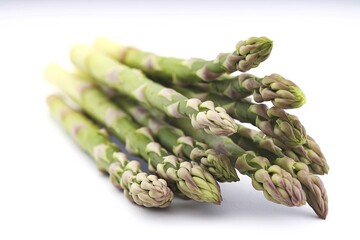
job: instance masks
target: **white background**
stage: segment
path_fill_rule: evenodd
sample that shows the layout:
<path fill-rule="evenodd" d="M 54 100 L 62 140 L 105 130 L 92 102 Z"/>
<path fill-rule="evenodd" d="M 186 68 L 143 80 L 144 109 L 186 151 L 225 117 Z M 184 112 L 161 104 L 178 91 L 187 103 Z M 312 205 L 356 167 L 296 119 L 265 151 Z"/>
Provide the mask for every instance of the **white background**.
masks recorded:
<path fill-rule="evenodd" d="M 145 237 L 149 238 L 224 237 L 241 238 L 250 237 L 302 239 L 311 237 L 350 236 L 356 234 L 356 220 L 359 215 L 358 181 L 359 143 L 359 111 L 360 3 L 356 1 L 306 1 L 300 4 L 292 1 L 254 1 L 250 2 L 234 1 L 175 2 L 163 1 L 150 2 L 142 1 L 123 2 L 99 1 L 79 1 L 56 3 L 41 1 L 0 1 L 0 122 L 2 128 L 0 132 L 0 239 L 120 239 L 126 230 L 133 238 Z M 269 59 L 251 72 L 260 76 L 276 72 L 296 82 L 307 94 L 307 104 L 301 108 L 290 112 L 299 116 L 308 131 L 322 147 L 330 165 L 330 174 L 322 178 L 328 191 L 329 199 L 329 215 L 326 221 L 318 219 L 309 206 L 290 208 L 267 202 L 261 193 L 252 189 L 248 176 L 241 176 L 241 183 L 221 184 L 224 201 L 220 206 L 176 199 L 168 209 L 162 210 L 141 208 L 128 202 L 109 182 L 107 178 L 97 171 L 92 161 L 73 144 L 65 133 L 51 118 L 45 105 L 45 96 L 55 91 L 42 77 L 42 71 L 47 62 L 58 62 L 69 67 L 68 52 L 72 44 L 79 42 L 91 43 L 96 37 L 101 35 L 113 38 L 123 43 L 132 45 L 161 54 L 187 58 L 192 57 L 213 58 L 220 52 L 231 52 L 238 41 L 253 36 L 267 36 L 274 41 L 273 51 Z"/>

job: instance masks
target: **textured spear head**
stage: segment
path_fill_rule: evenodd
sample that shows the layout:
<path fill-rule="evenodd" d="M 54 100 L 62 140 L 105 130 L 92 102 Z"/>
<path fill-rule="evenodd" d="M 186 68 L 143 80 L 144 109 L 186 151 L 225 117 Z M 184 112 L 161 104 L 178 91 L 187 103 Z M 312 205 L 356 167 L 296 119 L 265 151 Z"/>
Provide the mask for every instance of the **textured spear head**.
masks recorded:
<path fill-rule="evenodd" d="M 244 41 L 238 42 L 236 46 L 236 50 L 233 54 L 234 58 L 238 57 L 236 64 L 237 69 L 242 72 L 245 72 L 249 70 L 258 66 L 262 62 L 266 60 L 269 56 L 271 52 L 273 45 L 272 41 L 265 37 L 252 37 Z"/>
<path fill-rule="evenodd" d="M 163 162 L 157 165 L 156 170 L 158 175 L 162 177 L 176 182 L 178 189 L 188 197 L 197 201 L 204 202 L 208 202 L 218 204 L 220 204 L 221 200 L 222 200 L 219 186 L 212 175 L 208 172 L 199 166 L 194 163 L 187 162 L 183 162 L 173 155 L 168 155 L 170 156 L 165 157 Z"/>
<path fill-rule="evenodd" d="M 298 108 L 302 106 L 306 101 L 305 95 L 299 87 L 294 83 L 277 74 L 270 74 L 272 75 L 266 76 L 262 79 L 257 79 L 261 81 L 261 85 L 253 94 L 255 102 L 271 101 L 275 107 L 284 108 L 282 109 L 293 108 Z"/>
<path fill-rule="evenodd" d="M 269 200 L 278 203 L 288 206 L 300 206 L 304 205 L 306 201 L 306 197 L 305 193 L 302 188 L 300 183 L 297 179 L 292 177 L 289 173 L 279 167 L 280 166 L 273 165 L 268 169 L 261 169 L 255 172 L 252 178 L 254 187 L 259 186 L 264 192 L 265 197 Z"/>
<path fill-rule="evenodd" d="M 142 172 L 133 177 L 129 187 L 129 192 L 134 200 L 137 204 L 142 205 L 146 207 L 155 207 L 164 208 L 170 205 L 173 198 L 173 193 L 167 185 L 167 182 L 163 179 L 159 178 L 154 175 L 149 175 L 144 172 Z"/>
<path fill-rule="evenodd" d="M 311 136 L 307 135 L 307 142 L 305 146 L 305 150 L 309 159 L 312 163 L 309 166 L 314 173 L 317 174 L 327 174 L 329 170 L 329 166 L 324 155 L 321 150 L 319 146 Z"/>
<path fill-rule="evenodd" d="M 270 136 L 277 138 L 285 144 L 290 147 L 295 147 L 300 146 L 306 143 L 307 137 L 305 129 L 296 116 L 287 113 L 282 109 L 273 107 L 267 110 L 267 117 L 272 121 L 264 121 L 263 126 L 266 132 L 263 132 Z"/>
<path fill-rule="evenodd" d="M 141 172 L 140 163 L 137 161 L 128 161 L 125 155 L 121 153 L 115 153 L 113 157 L 117 160 L 111 164 L 109 168 L 109 172 L 110 178 L 113 184 L 117 187 L 124 190 L 124 193 L 127 198 L 132 201 L 139 205 L 147 207 L 154 207 L 163 208 L 168 206 L 171 202 L 173 198 L 173 193 L 167 185 L 166 180 L 160 179 L 154 175 L 148 175 L 147 173 Z"/>
<path fill-rule="evenodd" d="M 241 173 L 246 174 L 251 174 L 252 182 L 254 188 L 258 190 L 263 191 L 264 196 L 269 200 L 276 203 L 281 204 L 288 206 L 300 206 L 304 204 L 306 200 L 305 193 L 302 189 L 300 183 L 297 179 L 292 177 L 288 172 L 278 166 L 274 165 L 270 165 L 269 160 L 263 157 L 255 156 L 252 152 L 248 152 L 238 158 L 236 162 L 236 167 Z"/>
<path fill-rule="evenodd" d="M 175 148 L 175 156 L 182 157 L 186 156 L 182 153 L 188 145 L 192 149 L 190 153 L 189 159 L 200 164 L 200 166 L 209 171 L 215 178 L 217 180 L 221 182 L 229 182 L 238 181 L 239 179 L 234 168 L 231 163 L 228 157 L 224 154 L 218 153 L 213 149 L 209 149 L 207 145 L 201 142 L 197 142 L 192 138 L 188 136 L 184 136 L 177 139 L 178 144 Z"/>
<path fill-rule="evenodd" d="M 288 157 L 284 157 L 276 159 L 276 163 L 281 166 L 294 176 L 300 181 L 305 192 L 306 193 L 307 201 L 309 204 L 320 218 L 325 219 L 327 215 L 328 211 L 328 199 L 327 195 L 326 190 L 323 183 L 319 177 L 315 175 L 310 173 L 307 165 L 300 162 L 296 162 L 292 159 Z"/>
<path fill-rule="evenodd" d="M 324 164 L 326 165 L 321 166 L 317 164 L 313 163 L 310 163 L 308 166 L 311 173 L 315 174 L 320 175 L 328 174 L 329 170 L 329 167 L 327 163 Z"/>
<path fill-rule="evenodd" d="M 209 134 L 226 136 L 234 134 L 237 130 L 237 126 L 234 120 L 228 115 L 224 109 L 220 107 L 216 107 L 212 101 L 208 101 L 202 102 L 196 98 L 192 98 L 187 101 L 187 106 L 192 108 L 198 111 L 198 113 L 191 115 L 191 122 L 192 126 L 196 129 L 202 129 Z"/>
<path fill-rule="evenodd" d="M 326 190 L 323 183 L 319 177 L 308 172 L 306 171 L 299 171 L 297 175 L 297 176 L 299 180 L 303 185 L 307 196 L 307 201 L 309 204 L 320 218 L 325 219 L 328 213 L 328 199 L 327 195 Z"/>
<path fill-rule="evenodd" d="M 283 136 L 285 141 L 288 140 L 287 144 L 302 145 L 306 143 L 307 136 L 305 128 L 303 126 L 297 117 L 293 115 L 288 114 L 284 111 L 278 108 L 272 108 L 268 109 L 268 115 L 272 117 L 277 118 L 275 127 L 274 131 L 276 135 L 281 136 Z"/>
<path fill-rule="evenodd" d="M 206 157 L 201 158 L 201 164 L 203 164 L 206 168 L 218 181 L 223 182 L 230 182 L 239 181 L 239 178 L 236 172 L 229 159 L 226 155 L 219 153 L 218 153 L 213 149 L 209 149 L 205 151 L 206 155 Z"/>
<path fill-rule="evenodd" d="M 191 121 L 192 126 L 197 129 L 204 129 L 207 133 L 217 135 L 223 135 L 225 136 L 230 135 L 236 132 L 237 127 L 233 119 L 228 115 L 224 109 L 220 107 L 216 107 L 212 101 L 207 101 L 203 102 L 196 98 L 187 99 L 183 96 L 173 89 L 169 88 L 164 88 L 157 94 L 164 98 L 168 101 L 176 101 L 168 105 L 165 109 L 168 116 L 176 118 L 189 117 Z M 173 98 L 180 98 L 185 98 L 180 102 Z M 188 112 L 185 115 L 184 112 Z"/>

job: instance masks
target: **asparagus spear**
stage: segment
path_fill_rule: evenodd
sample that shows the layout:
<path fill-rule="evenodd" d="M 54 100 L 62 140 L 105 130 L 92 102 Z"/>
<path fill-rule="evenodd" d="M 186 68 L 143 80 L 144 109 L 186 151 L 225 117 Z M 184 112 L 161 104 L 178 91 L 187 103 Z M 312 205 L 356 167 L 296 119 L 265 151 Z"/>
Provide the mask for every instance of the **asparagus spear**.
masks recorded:
<path fill-rule="evenodd" d="M 237 42 L 235 53 L 220 53 L 215 60 L 209 61 L 201 59 L 191 59 L 187 60 L 169 57 L 158 56 L 152 53 L 146 52 L 132 47 L 124 46 L 106 38 L 101 38 L 96 41 L 95 46 L 97 48 L 129 66 L 140 69 L 148 75 L 154 78 L 158 78 L 166 82 L 180 83 L 183 85 L 191 85 L 197 82 L 215 80 L 223 74 L 238 71 L 244 72 L 256 67 L 263 61 L 267 59 L 272 49 L 272 41 L 265 37 L 252 37 L 244 41 Z"/>
<path fill-rule="evenodd" d="M 198 165 L 193 164 L 189 162 L 185 162 L 173 155 L 169 155 L 169 153 L 151 138 L 151 131 L 147 128 L 143 127 L 129 134 L 126 138 L 126 146 L 129 151 L 144 157 L 147 156 L 149 160 L 149 167 L 151 171 L 156 171 L 160 177 L 176 182 L 178 189 L 188 197 L 201 202 L 209 202 L 217 204 L 220 204 L 221 200 L 220 191 L 219 187 L 212 175 Z"/>
<path fill-rule="evenodd" d="M 278 139 L 289 147 L 292 148 L 297 148 L 297 151 L 305 157 L 306 153 L 301 146 L 306 143 L 306 131 L 296 116 L 288 114 L 282 109 L 274 107 L 270 108 L 263 104 L 253 104 L 246 100 L 234 101 L 226 97 L 211 93 L 203 92 L 195 92 L 185 88 L 175 86 L 174 88 L 186 96 L 191 97 L 196 97 L 200 99 L 211 99 L 216 105 L 221 106 L 232 116 L 243 122 L 251 123 L 259 128 L 262 132 L 271 137 Z"/>
<path fill-rule="evenodd" d="M 307 143 L 303 145 L 307 158 L 301 155 L 291 149 L 289 149 L 285 146 L 281 142 L 266 136 L 262 133 L 258 131 L 254 130 L 238 124 L 238 132 L 230 137 L 241 146 L 243 146 L 248 149 L 254 150 L 256 149 L 269 158 L 274 158 L 287 156 L 293 159 L 297 162 L 302 162 L 306 164 L 309 168 L 312 173 L 323 175 L 323 174 L 328 173 L 329 167 L 324 156 L 321 151 L 319 147 L 313 140 L 311 137 L 308 137 Z"/>
<path fill-rule="evenodd" d="M 188 162 L 182 162 L 182 160 L 172 155 L 169 155 L 168 152 L 153 140 L 149 129 L 145 128 L 139 128 L 130 118 L 126 113 L 122 111 L 106 97 L 102 91 L 90 81 L 83 78 L 73 76 L 56 65 L 49 65 L 45 70 L 45 77 L 52 83 L 64 91 L 71 98 L 77 103 L 92 117 L 105 126 L 120 139 L 126 143 L 128 150 L 143 157 L 148 160 L 149 169 L 168 181 L 176 182 L 178 189 L 188 197 L 198 201 L 212 202 L 219 204 L 221 200 L 220 191 L 219 187 L 212 175 L 198 165 L 194 165 Z"/>
<path fill-rule="evenodd" d="M 298 86 L 294 83 L 277 74 L 272 74 L 263 78 L 260 78 L 250 74 L 244 73 L 237 76 L 223 76 L 221 81 L 213 81 L 209 83 L 200 83 L 196 85 L 204 91 L 213 92 L 228 97 L 234 100 L 239 100 L 251 95 L 252 95 L 255 101 L 259 103 L 266 101 L 272 101 L 274 106 L 282 109 L 289 108 L 297 108 L 303 105 L 306 101 L 305 95 Z"/>
<path fill-rule="evenodd" d="M 305 199 L 314 210 L 319 217 L 325 219 L 327 214 L 328 202 L 326 191 L 320 178 L 310 173 L 306 165 L 300 162 L 296 162 L 292 159 L 288 157 L 281 157 L 272 162 L 275 165 L 271 165 L 268 159 L 257 155 L 253 152 L 249 152 L 244 150 L 233 142 L 229 137 L 219 136 L 210 136 L 201 130 L 196 130 L 192 129 L 188 122 L 167 118 L 167 121 L 180 128 L 186 133 L 192 136 L 199 141 L 203 141 L 217 151 L 227 155 L 241 173 L 246 174 L 252 177 L 253 186 L 259 190 L 268 190 L 269 187 L 261 186 L 263 178 L 259 180 L 259 176 L 265 176 L 268 181 L 272 181 L 278 189 L 284 200 L 280 201 L 277 193 L 272 199 L 268 192 L 264 192 L 265 197 L 272 201 L 292 206 L 298 206 L 304 203 Z M 272 186 L 271 189 L 277 189 Z M 271 184 L 271 182 L 266 183 Z"/>
<path fill-rule="evenodd" d="M 161 145 L 165 147 L 179 157 L 183 158 L 187 158 L 193 161 L 199 162 L 200 166 L 206 168 L 218 181 L 227 182 L 238 181 L 239 179 L 234 168 L 227 157 L 223 154 L 219 154 L 213 149 L 208 148 L 206 144 L 197 141 L 189 136 L 185 136 L 182 130 L 178 129 L 155 117 L 145 108 L 134 101 L 123 96 L 115 98 L 115 102 L 131 116 L 135 121 L 144 126 L 149 127 L 153 134 L 159 141 Z"/>
<path fill-rule="evenodd" d="M 276 159 L 275 163 L 285 169 L 293 175 L 291 176 L 295 176 L 299 179 L 306 194 L 308 204 L 312 207 L 315 212 L 320 218 L 325 219 L 328 213 L 328 199 L 327 195 L 326 190 L 323 183 L 319 177 L 310 173 L 309 169 L 306 164 L 300 162 L 296 162 L 292 159 L 288 157 L 285 157 Z"/>
<path fill-rule="evenodd" d="M 264 133 L 269 136 L 267 139 L 273 139 L 273 141 L 278 147 L 282 148 L 289 157 L 308 164 L 315 172 L 319 174 L 328 172 L 328 166 L 325 158 L 316 142 L 308 135 L 306 133 L 305 129 L 296 116 L 287 113 L 283 110 L 275 107 L 269 109 L 265 104 L 253 104 L 246 100 L 240 100 L 235 102 L 215 94 L 207 94 L 206 99 L 210 99 L 224 108 L 232 116 L 239 119 L 240 121 L 250 123 L 258 127 Z M 242 134 L 241 125 L 238 124 L 238 129 L 237 133 L 232 135 L 232 139 L 238 139 Z"/>
<path fill-rule="evenodd" d="M 233 142 L 230 138 L 222 136 L 211 136 L 207 134 L 202 130 L 196 130 L 192 129 L 188 121 L 178 121 L 175 119 L 166 118 L 166 120 L 177 127 L 181 128 L 185 133 L 195 138 L 196 140 L 201 141 L 213 148 L 218 152 L 224 154 L 229 157 L 230 160 L 234 167 L 241 173 L 250 177 L 251 177 L 253 186 L 255 189 L 263 191 L 265 197 L 271 201 L 288 206 L 300 206 L 304 204 L 306 200 L 305 194 L 301 187 L 300 182 L 283 169 L 278 166 L 270 164 L 269 160 L 264 157 L 256 156 L 254 152 L 244 150 Z"/>
<path fill-rule="evenodd" d="M 158 178 L 154 175 L 149 175 L 141 170 L 139 161 L 129 161 L 125 154 L 121 153 L 116 145 L 110 142 L 107 134 L 81 113 L 72 109 L 58 96 L 52 95 L 47 98 L 48 106 L 54 116 L 62 125 L 72 137 L 80 146 L 85 151 L 94 158 L 99 170 L 110 173 L 110 178 L 114 185 L 123 190 L 126 197 L 133 202 L 139 205 L 147 207 L 156 207 L 163 208 L 168 206 L 171 202 L 173 198 L 173 193 L 167 186 L 166 181 Z"/>
<path fill-rule="evenodd" d="M 79 69 L 88 73 L 100 83 L 116 89 L 122 93 L 139 101 L 166 113 L 168 116 L 178 118 L 190 118 L 194 128 L 202 128 L 209 133 L 221 135 L 230 135 L 236 132 L 236 125 L 233 119 L 221 107 L 215 107 L 211 101 L 202 102 L 197 99 L 189 99 L 170 88 L 166 88 L 159 84 L 155 83 L 147 78 L 139 70 L 133 69 L 118 63 L 113 59 L 102 53 L 82 45 L 76 45 L 71 52 L 71 58 L 73 62 Z"/>
<path fill-rule="evenodd" d="M 236 100 L 243 98 L 252 94 L 256 102 L 272 101 L 275 106 L 282 108 L 295 108 L 299 107 L 305 103 L 305 96 L 299 87 L 295 84 L 277 74 L 273 74 L 263 78 L 259 78 L 249 74 L 242 74 L 237 77 L 231 77 L 223 73 L 230 73 L 239 70 L 243 72 L 248 70 L 251 66 L 255 67 L 261 62 L 253 61 L 257 64 L 250 64 L 256 55 L 261 56 L 265 53 L 264 57 L 257 58 L 262 61 L 268 57 L 272 47 L 272 43 L 268 38 L 251 38 L 246 41 L 241 41 L 237 47 L 237 51 L 232 54 L 220 54 L 216 60 L 212 61 L 207 61 L 200 59 L 193 59 L 186 61 L 182 59 L 162 57 L 131 47 L 123 46 L 115 42 L 105 38 L 100 38 L 95 42 L 95 47 L 99 49 L 129 66 L 140 69 L 145 73 L 154 79 L 158 79 L 164 82 L 185 85 L 196 85 L 201 86 L 207 90 L 222 94 Z M 244 60 L 235 55 L 247 55 Z M 211 81 L 219 78 L 220 81 Z M 205 83 L 201 81 L 209 81 L 211 82 Z M 244 64 L 248 58 L 249 62 Z M 254 55 L 257 50 L 258 52 Z"/>

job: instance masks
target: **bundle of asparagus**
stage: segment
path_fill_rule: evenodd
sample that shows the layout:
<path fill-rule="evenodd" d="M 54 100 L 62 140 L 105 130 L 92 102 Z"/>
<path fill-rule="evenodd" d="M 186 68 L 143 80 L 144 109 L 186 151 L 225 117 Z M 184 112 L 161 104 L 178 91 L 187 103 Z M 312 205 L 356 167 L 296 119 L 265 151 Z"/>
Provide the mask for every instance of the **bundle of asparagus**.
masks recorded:
<path fill-rule="evenodd" d="M 49 96 L 48 101 L 50 110 L 85 151 L 93 157 L 101 171 L 108 172 L 114 185 L 124 190 L 125 195 L 134 202 L 145 207 L 167 207 L 176 193 L 197 201 L 219 204 L 222 199 L 218 182 L 232 182 L 240 180 L 236 171 L 250 177 L 254 188 L 263 192 L 266 199 L 287 206 L 302 206 L 307 202 L 319 217 L 325 219 L 328 211 L 328 201 L 326 191 L 319 175 L 328 174 L 329 167 L 319 146 L 308 134 L 298 118 L 284 109 L 301 107 L 305 102 L 305 95 L 296 84 L 277 74 L 273 74 L 261 78 L 244 72 L 235 77 L 232 73 L 238 71 L 243 72 L 255 67 L 268 58 L 272 49 L 272 41 L 265 37 L 253 37 L 238 43 L 233 53 L 222 53 L 214 60 L 172 58 L 160 56 L 131 47 L 125 46 L 104 38 L 97 39 L 93 47 L 75 44 L 69 57 L 78 70 L 74 73 L 68 72 L 56 65 L 49 65 L 45 71 L 45 78 L 56 86 L 85 112 L 87 116 L 71 108 L 58 96 Z M 89 117 L 104 127 L 122 141 L 128 151 L 143 158 L 148 165 L 149 170 L 159 177 L 141 172 L 138 162 L 128 160 L 110 140 L 106 132 L 95 125 Z M 254 128 L 244 127 L 241 122 L 253 124 Z"/>

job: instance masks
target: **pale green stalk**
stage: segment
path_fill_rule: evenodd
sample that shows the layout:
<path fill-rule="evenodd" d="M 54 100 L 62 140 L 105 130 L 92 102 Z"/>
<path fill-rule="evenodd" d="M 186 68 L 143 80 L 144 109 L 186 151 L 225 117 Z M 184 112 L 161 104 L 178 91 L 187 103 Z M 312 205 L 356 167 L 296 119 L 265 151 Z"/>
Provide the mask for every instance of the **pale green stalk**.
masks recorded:
<path fill-rule="evenodd" d="M 191 137 L 186 135 L 180 130 L 155 117 L 144 107 L 134 101 L 123 96 L 119 96 L 114 101 L 120 106 L 138 123 L 149 128 L 162 145 L 179 157 L 188 159 L 199 163 L 203 167 L 207 169 L 218 181 L 227 182 L 238 181 L 239 179 L 234 168 L 231 164 L 229 160 L 225 155 L 217 153 L 214 149 L 209 148 L 206 144 L 195 140 Z"/>
<path fill-rule="evenodd" d="M 220 107 L 215 107 L 212 101 L 207 101 L 203 102 L 195 98 L 189 99 L 172 89 L 163 87 L 163 86 L 154 82 L 149 79 L 140 71 L 136 69 L 132 69 L 119 63 L 107 55 L 95 50 L 82 45 L 75 45 L 71 52 L 71 60 L 79 69 L 89 74 L 99 83 L 109 86 L 130 97 L 159 110 L 174 118 L 190 118 L 193 128 L 201 128 L 210 133 L 217 135 L 230 135 L 236 132 L 236 125 L 233 119 L 227 114 L 225 110 Z"/>
<path fill-rule="evenodd" d="M 214 102 L 218 106 L 223 107 L 232 117 L 237 119 L 242 122 L 249 123 L 259 128 L 264 133 L 269 136 L 279 140 L 289 147 L 302 149 L 302 145 L 306 143 L 306 133 L 305 129 L 297 117 L 287 113 L 282 109 L 274 107 L 269 108 L 264 104 L 254 104 L 246 100 L 233 101 L 232 99 L 212 93 L 202 92 L 179 87 L 176 86 L 175 89 L 188 97 L 195 97 L 201 99 L 208 99 Z M 302 154 L 306 154 L 303 150 Z"/>
<path fill-rule="evenodd" d="M 306 101 L 305 96 L 301 89 L 293 82 L 284 78 L 278 74 L 273 74 L 260 78 L 250 74 L 244 73 L 237 76 L 222 76 L 221 80 L 207 83 L 200 83 L 196 85 L 203 90 L 201 91 L 211 92 L 228 97 L 234 100 L 239 100 L 247 97 L 252 96 L 255 102 L 259 103 L 267 101 L 271 101 L 274 106 L 282 109 L 291 108 L 300 108 Z"/>
<path fill-rule="evenodd" d="M 48 105 L 52 114 L 61 124 L 72 137 L 79 145 L 85 151 L 94 158 L 99 170 L 109 172 L 111 180 L 115 186 L 124 190 L 125 197 L 139 205 L 147 207 L 156 207 L 163 208 L 168 206 L 171 202 L 173 198 L 173 193 L 168 187 L 166 181 L 158 178 L 154 175 L 149 175 L 141 170 L 139 161 L 129 161 L 125 154 L 121 153 L 118 147 L 111 142 L 105 130 L 98 127 L 84 115 L 68 106 L 59 96 L 52 95 L 47 98 Z"/>
<path fill-rule="evenodd" d="M 71 75 L 56 65 L 49 65 L 45 71 L 45 77 L 52 83 L 62 90 L 77 103 L 92 117 L 105 126 L 120 139 L 125 142 L 128 150 L 141 156 L 148 161 L 149 169 L 168 181 L 176 182 L 178 188 L 188 197 L 198 201 L 220 203 L 221 199 L 219 186 L 210 173 L 198 166 L 188 162 L 184 162 L 175 156 L 171 155 L 158 143 L 154 141 L 148 128 L 141 128 L 131 120 L 129 116 L 108 99 L 104 93 L 95 85 L 91 81 Z"/>
<path fill-rule="evenodd" d="M 215 59 L 210 61 L 197 58 L 193 58 L 188 60 L 170 57 L 159 56 L 133 47 L 124 46 L 114 41 L 104 38 L 99 38 L 94 45 L 98 49 L 108 54 L 119 61 L 131 67 L 139 69 L 151 77 L 160 79 L 165 82 L 179 83 L 183 85 L 191 85 L 198 82 L 215 80 L 223 74 L 238 71 L 244 72 L 256 67 L 262 62 L 268 58 L 272 49 L 272 41 L 265 37 L 252 37 L 244 41 L 238 42 L 233 53 L 221 53 Z"/>

